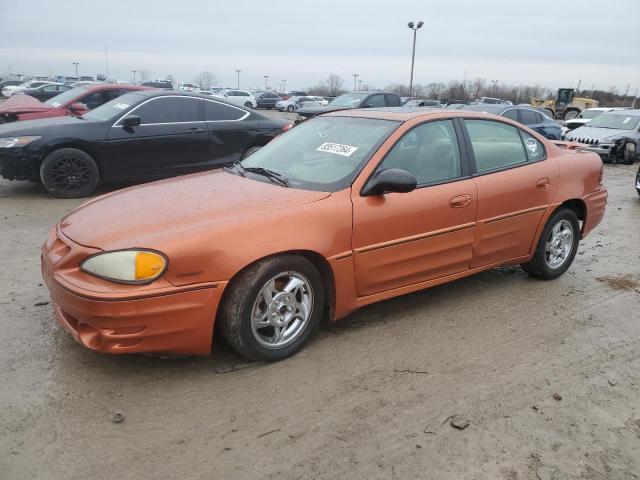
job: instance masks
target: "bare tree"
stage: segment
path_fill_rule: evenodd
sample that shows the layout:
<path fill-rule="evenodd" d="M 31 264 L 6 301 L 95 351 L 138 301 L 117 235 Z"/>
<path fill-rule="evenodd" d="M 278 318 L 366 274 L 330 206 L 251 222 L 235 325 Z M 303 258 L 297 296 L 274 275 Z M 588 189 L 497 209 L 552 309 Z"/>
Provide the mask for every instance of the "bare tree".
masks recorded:
<path fill-rule="evenodd" d="M 426 85 L 426 88 L 428 96 L 433 99 L 439 99 L 440 93 L 444 90 L 445 86 L 443 83 L 439 82 L 433 82 L 435 83 L 430 83 Z"/>
<path fill-rule="evenodd" d="M 150 73 L 148 70 L 144 69 L 138 69 L 138 71 L 139 77 L 142 82 L 147 81 L 150 77 Z"/>
<path fill-rule="evenodd" d="M 334 74 L 330 74 L 325 81 L 327 86 L 329 95 L 332 96 L 336 96 L 343 93 L 343 81 L 339 75 Z"/>
<path fill-rule="evenodd" d="M 201 89 L 205 89 L 214 85 L 216 81 L 216 77 L 214 73 L 210 71 L 203 71 L 198 74 L 194 80 L 194 83 L 198 85 Z"/>

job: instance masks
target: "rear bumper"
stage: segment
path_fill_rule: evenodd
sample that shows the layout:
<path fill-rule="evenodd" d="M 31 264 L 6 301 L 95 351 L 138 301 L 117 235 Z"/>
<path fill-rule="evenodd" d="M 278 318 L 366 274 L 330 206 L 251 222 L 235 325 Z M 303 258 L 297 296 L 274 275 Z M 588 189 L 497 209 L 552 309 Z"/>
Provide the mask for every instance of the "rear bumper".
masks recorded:
<path fill-rule="evenodd" d="M 589 234 L 601 221 L 604 216 L 607 202 L 608 192 L 603 186 L 601 189 L 585 196 L 581 199 L 585 202 L 586 208 L 586 217 L 582 227 L 582 238 Z"/>

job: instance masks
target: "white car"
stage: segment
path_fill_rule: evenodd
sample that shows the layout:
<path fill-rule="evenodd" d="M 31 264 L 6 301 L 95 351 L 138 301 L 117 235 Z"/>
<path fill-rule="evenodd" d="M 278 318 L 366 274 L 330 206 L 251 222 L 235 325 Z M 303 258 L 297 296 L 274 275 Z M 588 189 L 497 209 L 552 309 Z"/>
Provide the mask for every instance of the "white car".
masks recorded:
<path fill-rule="evenodd" d="M 235 90 L 232 89 L 228 90 L 223 90 L 213 94 L 218 97 L 222 98 L 229 103 L 248 108 L 257 108 L 257 102 L 255 98 L 249 91 L 241 90 Z"/>
<path fill-rule="evenodd" d="M 589 123 L 594 118 L 602 113 L 617 110 L 621 110 L 626 109 L 623 107 L 597 107 L 584 110 L 576 117 L 564 122 L 561 128 L 561 138 L 564 139 L 567 133 Z"/>
<path fill-rule="evenodd" d="M 324 106 L 328 105 L 329 103 L 327 100 L 322 97 L 318 96 L 309 96 L 309 97 L 321 105 Z"/>
<path fill-rule="evenodd" d="M 1 92 L 3 96 L 7 98 L 11 96 L 15 93 L 20 92 L 32 88 L 36 88 L 43 85 L 52 83 L 54 82 L 46 81 L 32 80 L 27 82 L 26 82 L 19 85 L 11 86 L 4 87 Z"/>
<path fill-rule="evenodd" d="M 179 90 L 188 91 L 198 92 L 201 88 L 192 83 L 184 82 L 179 85 Z"/>
<path fill-rule="evenodd" d="M 298 110 L 298 108 L 304 104 L 306 105 L 311 104 L 318 105 L 322 105 L 315 99 L 321 97 L 301 96 L 292 96 L 290 98 L 276 102 L 275 109 L 282 112 L 286 110 L 288 112 L 293 112 Z M 325 99 L 326 105 L 328 105 L 328 101 L 327 103 Z"/>

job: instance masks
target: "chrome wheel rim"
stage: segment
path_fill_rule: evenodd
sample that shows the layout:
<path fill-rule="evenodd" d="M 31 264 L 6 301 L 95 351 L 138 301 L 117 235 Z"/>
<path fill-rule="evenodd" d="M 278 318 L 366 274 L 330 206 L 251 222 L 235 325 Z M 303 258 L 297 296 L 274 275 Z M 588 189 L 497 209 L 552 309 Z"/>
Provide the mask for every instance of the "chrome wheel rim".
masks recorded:
<path fill-rule="evenodd" d="M 552 269 L 556 269 L 560 267 L 566 262 L 570 255 L 573 248 L 574 233 L 572 224 L 566 220 L 560 220 L 552 229 L 547 240 L 545 250 L 545 257 L 547 265 Z"/>
<path fill-rule="evenodd" d="M 313 307 L 313 291 L 309 282 L 304 276 L 296 272 L 282 272 L 272 278 L 263 285 L 253 305 L 251 317 L 251 326 L 254 337 L 259 344 L 266 348 L 275 349 L 285 347 L 300 337 L 309 322 Z"/>

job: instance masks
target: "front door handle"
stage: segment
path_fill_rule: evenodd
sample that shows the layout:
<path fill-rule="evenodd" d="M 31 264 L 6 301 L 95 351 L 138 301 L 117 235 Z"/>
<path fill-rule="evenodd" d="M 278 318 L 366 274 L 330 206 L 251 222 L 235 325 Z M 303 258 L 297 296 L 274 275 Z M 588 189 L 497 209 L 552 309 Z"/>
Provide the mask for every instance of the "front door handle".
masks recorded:
<path fill-rule="evenodd" d="M 537 180 L 536 184 L 536 188 L 542 190 L 547 189 L 549 188 L 550 180 L 547 176 Z"/>
<path fill-rule="evenodd" d="M 471 204 L 471 196 L 466 194 L 462 195 L 459 195 L 454 197 L 450 199 L 449 204 L 451 208 L 462 208 L 467 206 Z"/>
<path fill-rule="evenodd" d="M 189 128 L 188 131 L 190 133 L 201 133 L 205 131 L 201 128 L 197 127 L 191 127 L 193 128 Z"/>

